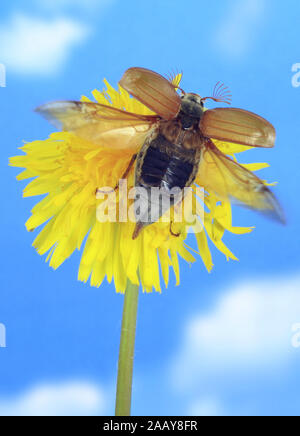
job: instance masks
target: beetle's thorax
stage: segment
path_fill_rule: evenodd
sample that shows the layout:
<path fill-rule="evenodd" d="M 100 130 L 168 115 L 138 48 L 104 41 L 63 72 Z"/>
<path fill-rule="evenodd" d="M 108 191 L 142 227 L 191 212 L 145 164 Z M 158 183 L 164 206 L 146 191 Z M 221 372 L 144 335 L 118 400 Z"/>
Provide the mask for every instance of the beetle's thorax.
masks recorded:
<path fill-rule="evenodd" d="M 197 149 L 201 147 L 203 139 L 200 129 L 198 128 L 183 129 L 182 125 L 180 120 L 177 119 L 169 121 L 165 121 L 160 124 L 159 131 L 168 141 L 176 146 L 180 147 L 184 149 Z"/>

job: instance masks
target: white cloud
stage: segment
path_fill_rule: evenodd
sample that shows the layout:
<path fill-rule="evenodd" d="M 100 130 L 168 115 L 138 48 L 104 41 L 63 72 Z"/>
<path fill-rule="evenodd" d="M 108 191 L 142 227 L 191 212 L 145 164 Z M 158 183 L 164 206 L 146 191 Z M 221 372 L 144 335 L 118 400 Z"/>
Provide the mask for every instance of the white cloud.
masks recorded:
<path fill-rule="evenodd" d="M 258 280 L 237 285 L 230 290 L 226 291 L 211 311 L 205 315 L 199 315 L 188 321 L 181 347 L 173 362 L 173 370 L 174 384 L 178 387 L 179 383 L 183 386 L 198 382 L 202 383 L 208 378 L 224 377 L 226 373 L 232 375 L 256 373 L 265 374 L 277 370 L 277 377 L 282 367 L 287 364 L 297 351 L 292 347 L 293 326 L 300 321 L 300 277 L 285 279 Z"/>
<path fill-rule="evenodd" d="M 199 399 L 194 401 L 189 408 L 187 415 L 190 416 L 224 416 L 225 414 L 223 408 L 219 402 L 219 401 L 214 398 L 210 397 L 207 397 L 209 398 Z"/>
<path fill-rule="evenodd" d="M 74 381 L 69 383 L 39 385 L 15 398 L 8 399 L 0 398 L 0 416 L 84 416 L 103 415 L 106 407 L 104 393 L 101 388 L 93 384 L 85 382 Z"/>
<path fill-rule="evenodd" d="M 86 27 L 82 24 L 71 19 L 61 17 L 49 20 L 17 14 L 13 16 L 10 22 L 5 24 L 0 27 L 0 61 L 6 66 L 8 70 L 23 74 L 42 75 L 50 75 L 59 71 L 64 65 L 71 53 L 74 46 L 84 41 L 89 33 Z"/>
<path fill-rule="evenodd" d="M 258 36 L 258 32 L 262 24 L 263 17 L 266 16 L 265 11 L 266 5 L 264 0 L 235 0 L 232 6 L 229 8 L 228 13 L 218 25 L 213 38 L 214 45 L 223 56 L 233 58 L 239 58 L 247 53 L 247 52 Z"/>

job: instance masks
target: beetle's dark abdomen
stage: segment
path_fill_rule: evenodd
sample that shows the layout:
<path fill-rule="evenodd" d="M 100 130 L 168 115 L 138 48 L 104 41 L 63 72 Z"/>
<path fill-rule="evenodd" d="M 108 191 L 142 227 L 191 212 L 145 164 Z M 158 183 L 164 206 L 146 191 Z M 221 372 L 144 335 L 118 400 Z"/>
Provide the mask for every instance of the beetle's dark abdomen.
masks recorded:
<path fill-rule="evenodd" d="M 175 187 L 184 188 L 190 178 L 193 171 L 194 165 L 185 158 L 183 158 L 183 153 L 171 143 L 162 135 L 160 134 L 151 143 L 146 152 L 141 169 L 141 178 L 144 183 L 149 186 L 159 187 L 163 186 L 170 190 Z M 191 154 L 190 158 L 194 157 L 194 150 L 188 150 L 187 155 Z"/>

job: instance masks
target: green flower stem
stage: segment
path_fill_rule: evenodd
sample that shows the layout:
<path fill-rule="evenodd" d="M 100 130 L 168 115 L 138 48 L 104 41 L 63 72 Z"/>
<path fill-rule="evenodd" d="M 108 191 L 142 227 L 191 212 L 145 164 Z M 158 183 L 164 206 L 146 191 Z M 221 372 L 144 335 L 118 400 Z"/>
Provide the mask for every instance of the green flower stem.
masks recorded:
<path fill-rule="evenodd" d="M 116 400 L 115 416 L 130 416 L 131 405 L 132 381 L 135 343 L 136 325 L 139 290 L 139 286 L 135 285 L 128 281 L 125 293 L 123 313 L 119 354 L 117 387 Z"/>

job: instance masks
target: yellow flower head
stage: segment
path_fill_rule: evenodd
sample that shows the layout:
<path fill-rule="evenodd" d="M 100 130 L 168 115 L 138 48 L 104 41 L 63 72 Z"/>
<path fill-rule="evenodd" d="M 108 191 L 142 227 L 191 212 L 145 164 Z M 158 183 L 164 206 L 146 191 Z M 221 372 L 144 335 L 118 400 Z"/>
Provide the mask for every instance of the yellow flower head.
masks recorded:
<path fill-rule="evenodd" d="M 80 263 L 78 276 L 79 280 L 86 282 L 90 278 L 91 286 L 100 286 L 106 276 L 109 282 L 114 281 L 117 292 L 124 292 L 128 278 L 134 284 L 141 284 L 145 292 L 161 291 L 160 272 L 167 287 L 169 280 L 169 268 L 173 269 L 179 285 L 179 266 L 178 255 L 191 264 L 195 260 L 195 256 L 200 255 L 208 271 L 212 270 L 213 264 L 207 238 L 229 259 L 237 259 L 225 245 L 222 240 L 225 231 L 240 234 L 249 233 L 251 228 L 232 227 L 230 202 L 220 198 L 213 192 L 205 192 L 204 202 L 198 201 L 195 207 L 201 216 L 204 230 L 195 233 L 198 249 L 193 249 L 185 243 L 188 234 L 188 230 L 199 223 L 176 223 L 175 227 L 179 234 L 178 238 L 171 233 L 169 223 L 157 222 L 145 228 L 136 240 L 131 239 L 135 224 L 131 222 L 100 222 L 96 216 L 96 210 L 101 202 L 95 195 L 97 188 L 104 186 L 114 186 L 126 169 L 132 157 L 130 150 L 122 149 L 109 149 L 83 139 L 67 131 L 52 133 L 48 139 L 27 143 L 20 149 L 26 154 L 11 158 L 10 165 L 26 169 L 16 178 L 20 180 L 33 178 L 23 191 L 24 197 L 46 195 L 32 210 L 32 214 L 26 223 L 27 230 L 31 231 L 43 225 L 33 244 L 40 255 L 46 254 L 51 267 L 56 269 L 76 250 L 84 246 Z M 92 93 L 96 102 L 139 114 L 152 114 L 148 108 L 133 98 L 122 87 L 117 91 L 105 81 L 106 89 L 101 92 L 96 90 Z M 218 148 L 224 153 L 235 159 L 234 155 L 248 148 L 244 146 L 214 141 Z M 134 172 L 132 168 L 128 176 L 128 188 L 134 186 Z M 265 164 L 253 164 L 247 169 L 256 170 L 265 167 Z M 83 101 L 90 101 L 83 96 Z"/>

